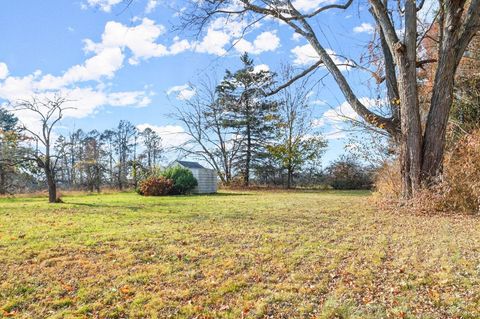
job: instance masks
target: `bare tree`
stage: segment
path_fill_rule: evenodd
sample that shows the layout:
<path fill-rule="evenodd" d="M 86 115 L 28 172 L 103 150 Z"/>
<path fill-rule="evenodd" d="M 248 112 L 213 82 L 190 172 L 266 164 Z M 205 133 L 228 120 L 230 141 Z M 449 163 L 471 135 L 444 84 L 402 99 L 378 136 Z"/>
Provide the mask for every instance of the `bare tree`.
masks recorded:
<path fill-rule="evenodd" d="M 163 151 L 162 144 L 162 140 L 160 136 L 152 129 L 147 127 L 142 131 L 140 133 L 145 149 L 142 156 L 146 157 L 147 162 L 147 166 L 149 173 L 152 173 L 157 166 L 158 162 L 161 158 L 161 155 Z"/>
<path fill-rule="evenodd" d="M 117 186 L 121 191 L 126 186 L 128 186 L 128 172 L 129 160 L 136 147 L 136 141 L 138 130 L 133 124 L 128 121 L 121 120 L 118 125 L 114 132 L 114 144 L 116 149 L 116 153 L 118 157 L 117 164 Z M 134 154 L 133 165 L 135 165 L 136 158 L 136 154 Z M 132 173 L 137 174 L 134 170 Z"/>
<path fill-rule="evenodd" d="M 295 32 L 306 39 L 318 55 L 318 61 L 268 94 L 273 94 L 277 92 L 323 65 L 333 77 L 348 102 L 359 116 L 367 123 L 388 132 L 399 146 L 401 168 L 403 196 L 407 198 L 413 196 L 424 185 L 428 185 L 441 173 L 445 147 L 447 122 L 452 104 L 455 74 L 459 63 L 471 39 L 480 29 L 480 0 L 443 0 L 438 2 L 438 14 L 430 21 L 426 21 L 423 32 L 417 22 L 422 20 L 419 13 L 425 4 L 424 0 L 389 1 L 385 0 L 369 0 L 370 9 L 379 37 L 381 56 L 384 67 L 381 74 L 376 74 L 375 78 L 387 87 L 390 113 L 387 117 L 374 112 L 361 102 L 342 72 L 320 39 L 321 30 L 317 23 L 312 23 L 323 13 L 330 10 L 344 10 L 352 6 L 353 0 L 347 0 L 343 3 L 327 4 L 306 12 L 297 10 L 292 0 L 207 0 L 192 2 L 192 6 L 183 17 L 185 27 L 203 28 L 217 15 L 225 16 L 229 22 L 234 17 L 254 22 L 267 17 L 279 20 L 291 27 Z M 427 63 L 436 63 L 436 71 L 428 117 L 422 128 L 419 106 L 417 85 L 419 81 L 417 69 Z M 428 34 L 431 25 L 437 24 L 440 31 L 436 40 L 438 44 L 438 59 L 421 60 L 421 42 Z M 351 68 L 368 69 L 359 63 L 351 62 Z M 403 27 L 403 37 L 397 31 L 398 25 Z"/>
<path fill-rule="evenodd" d="M 44 173 L 48 189 L 49 197 L 49 202 L 53 203 L 57 202 L 57 193 L 56 172 L 59 155 L 53 154 L 54 142 L 52 136 L 53 130 L 56 124 L 63 118 L 65 110 L 70 109 L 64 105 L 67 101 L 67 99 L 56 94 L 53 98 L 43 98 L 33 97 L 29 100 L 21 100 L 15 103 L 15 109 L 18 111 L 27 111 L 39 118 L 40 126 L 39 132 L 24 125 L 22 129 L 29 134 L 36 144 L 36 149 L 30 154 L 25 159 L 34 161 Z"/>
<path fill-rule="evenodd" d="M 185 101 L 185 106 L 177 108 L 177 112 L 174 116 L 186 126 L 186 133 L 190 138 L 183 144 L 177 148 L 183 153 L 196 156 L 206 161 L 216 170 L 217 174 L 223 183 L 227 185 L 231 182 L 233 174 L 234 165 L 240 149 L 242 142 L 237 131 L 225 126 L 224 123 L 225 109 L 219 105 L 216 88 L 210 81 L 206 80 L 198 85 L 195 89 L 197 93 L 191 100 Z"/>
<path fill-rule="evenodd" d="M 314 130 L 311 106 L 309 104 L 309 97 L 312 87 L 310 80 L 310 75 L 305 77 L 281 91 L 279 95 L 279 122 L 277 125 L 275 143 L 269 147 L 270 154 L 280 161 L 281 164 L 287 172 L 287 188 L 292 188 L 294 175 L 307 162 L 318 160 L 324 152 L 327 142 L 323 137 Z M 295 70 L 291 65 L 284 65 L 282 68 L 281 76 L 286 82 L 290 79 Z"/>

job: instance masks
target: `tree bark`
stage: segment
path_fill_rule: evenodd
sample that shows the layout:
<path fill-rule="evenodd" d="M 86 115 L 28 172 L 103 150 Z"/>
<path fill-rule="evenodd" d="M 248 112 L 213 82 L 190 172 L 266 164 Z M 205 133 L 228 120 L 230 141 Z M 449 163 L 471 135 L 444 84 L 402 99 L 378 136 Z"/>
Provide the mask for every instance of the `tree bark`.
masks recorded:
<path fill-rule="evenodd" d="M 49 167 L 45 167 L 45 173 L 47 181 L 48 192 L 49 196 L 49 203 L 56 203 L 57 201 L 57 191 L 55 179 L 52 172 Z"/>
<path fill-rule="evenodd" d="M 407 0 L 405 6 L 405 44 L 398 42 L 395 46 L 400 78 L 399 85 L 401 115 L 402 113 L 401 122 L 402 139 L 401 162 L 403 177 L 403 196 L 408 198 L 412 196 L 420 189 L 421 181 L 420 177 L 422 156 L 422 132 L 420 119 L 417 89 L 416 61 L 417 55 L 416 43 L 417 35 L 416 2 L 413 0 Z"/>
<path fill-rule="evenodd" d="M 292 186 L 292 180 L 293 170 L 291 165 L 289 165 L 287 169 L 287 189 L 290 189 Z"/>
<path fill-rule="evenodd" d="M 2 165 L 0 165 L 0 195 L 5 195 L 6 193 L 6 175 L 7 175 L 5 171 L 6 169 L 6 167 Z"/>
<path fill-rule="evenodd" d="M 423 182 L 427 185 L 431 184 L 442 172 L 443 162 L 446 140 L 446 132 L 449 115 L 453 100 L 454 83 L 455 75 L 459 60 L 457 59 L 459 47 L 457 43 L 459 28 L 453 28 L 452 26 L 461 24 L 462 7 L 455 7 L 454 3 L 448 2 L 449 7 L 445 12 L 445 19 L 444 23 L 447 27 L 443 31 L 443 40 L 439 49 L 439 60 L 434 81 L 434 88 L 431 100 L 424 137 L 423 149 L 422 178 Z"/>
<path fill-rule="evenodd" d="M 251 135 L 250 124 L 248 124 L 247 127 L 247 144 L 246 161 L 245 165 L 244 182 L 244 186 L 248 187 L 249 185 L 250 179 L 249 181 L 250 173 L 251 151 Z"/>

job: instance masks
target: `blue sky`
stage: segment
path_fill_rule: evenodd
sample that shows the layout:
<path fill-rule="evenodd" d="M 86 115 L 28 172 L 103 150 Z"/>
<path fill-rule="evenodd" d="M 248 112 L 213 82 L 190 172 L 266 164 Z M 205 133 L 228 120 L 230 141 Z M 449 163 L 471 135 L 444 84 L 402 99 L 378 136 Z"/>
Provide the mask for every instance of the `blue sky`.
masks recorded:
<path fill-rule="evenodd" d="M 234 70 L 239 66 L 239 53 L 249 51 L 256 63 L 275 71 L 284 63 L 292 64 L 299 68 L 306 67 L 315 60 L 315 55 L 305 40 L 295 36 L 290 28 L 271 20 L 263 21 L 240 41 L 241 24 L 216 20 L 197 38 L 187 31 L 174 31 L 174 26 L 179 26 L 178 15 L 189 1 L 136 0 L 127 10 L 121 0 L 18 0 L 4 2 L 0 14 L 0 96 L 3 101 L 27 98 L 33 94 L 50 94 L 58 90 L 68 96 L 76 108 L 63 121 L 57 133 L 67 133 L 75 128 L 104 130 L 113 127 L 123 118 L 142 128 L 150 126 L 161 134 L 167 146 L 183 142 L 182 127 L 167 115 L 184 100 L 195 94 L 186 87 L 189 82 L 194 84 L 205 76 L 220 80 L 226 68 Z M 346 11 L 327 12 L 312 22 L 326 47 L 337 55 L 339 63 L 346 62 L 343 57 L 358 58 L 373 35 L 373 29 L 362 5 L 356 4 Z M 328 162 L 344 152 L 345 134 L 338 129 L 347 126 L 336 116 L 339 111 L 348 115 L 353 114 L 332 79 L 328 76 L 312 90 L 311 100 L 318 129 L 329 139 L 329 147 L 324 161 Z M 359 96 L 368 104 L 374 104 L 373 100 L 378 94 L 376 86 L 369 82 L 367 74 L 345 68 L 345 73 Z M 328 0 L 295 0 L 301 10 L 307 11 Z M 34 127 L 36 122 L 30 115 L 19 113 L 19 117 L 27 125 Z M 321 68 L 314 79 L 319 79 L 327 72 Z"/>

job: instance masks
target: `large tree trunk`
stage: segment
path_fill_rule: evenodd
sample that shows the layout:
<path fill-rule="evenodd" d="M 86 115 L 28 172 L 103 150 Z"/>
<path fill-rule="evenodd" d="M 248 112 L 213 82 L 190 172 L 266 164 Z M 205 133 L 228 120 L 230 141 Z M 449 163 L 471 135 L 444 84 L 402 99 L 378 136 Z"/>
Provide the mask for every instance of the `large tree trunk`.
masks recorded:
<path fill-rule="evenodd" d="M 431 183 L 441 174 L 442 170 L 445 146 L 446 142 L 446 132 L 450 110 L 452 106 L 455 74 L 458 64 L 458 28 L 446 27 L 443 32 L 443 40 L 439 49 L 439 59 L 434 81 L 431 103 L 425 130 L 423 149 L 422 178 L 427 185 Z M 445 23 L 448 25 L 459 25 L 461 17 L 461 10 L 455 10 L 455 8 L 451 8 L 445 12 Z"/>
<path fill-rule="evenodd" d="M 450 111 L 453 99 L 453 77 L 448 74 L 442 82 L 441 80 L 442 85 L 435 90 L 432 99 L 431 107 L 428 118 L 427 123 L 424 140 L 423 149 L 422 180 L 427 184 L 434 182 L 435 178 L 441 174 L 442 170 L 445 146 L 446 142 L 446 130 Z"/>
<path fill-rule="evenodd" d="M 405 6 L 405 45 L 397 43 L 395 48 L 397 51 L 399 70 L 399 86 L 401 115 L 401 148 L 400 155 L 402 179 L 402 193 L 405 198 L 413 197 L 421 186 L 422 136 L 417 89 L 416 58 L 416 34 L 417 30 L 416 13 L 416 2 L 413 0 L 407 0 Z"/>

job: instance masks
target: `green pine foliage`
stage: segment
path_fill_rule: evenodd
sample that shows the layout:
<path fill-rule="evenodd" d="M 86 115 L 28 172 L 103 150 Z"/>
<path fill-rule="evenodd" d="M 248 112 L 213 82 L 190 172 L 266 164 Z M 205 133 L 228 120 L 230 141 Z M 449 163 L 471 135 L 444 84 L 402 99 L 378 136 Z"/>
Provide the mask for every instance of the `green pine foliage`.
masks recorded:
<path fill-rule="evenodd" d="M 237 161 L 237 165 L 243 179 L 243 183 L 248 186 L 251 172 L 253 167 L 260 163 L 261 159 L 266 157 L 268 142 L 272 140 L 274 136 L 276 124 L 278 120 L 278 102 L 274 100 L 268 99 L 265 95 L 270 89 L 274 83 L 275 74 L 267 70 L 256 68 L 252 59 L 246 53 L 241 56 L 242 67 L 234 73 L 227 70 L 223 80 L 217 88 L 219 99 L 219 105 L 222 105 L 225 110 L 224 125 L 230 128 L 232 133 L 236 135 L 243 142 L 239 154 Z"/>

